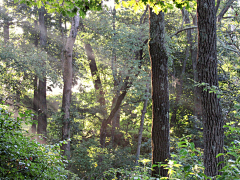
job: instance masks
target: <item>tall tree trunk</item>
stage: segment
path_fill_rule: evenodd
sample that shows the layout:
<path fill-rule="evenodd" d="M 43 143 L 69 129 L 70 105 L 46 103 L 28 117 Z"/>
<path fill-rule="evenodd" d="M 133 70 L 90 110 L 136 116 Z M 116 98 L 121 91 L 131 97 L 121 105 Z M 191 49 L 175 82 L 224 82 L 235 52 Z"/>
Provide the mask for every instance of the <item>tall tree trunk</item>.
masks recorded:
<path fill-rule="evenodd" d="M 72 19 L 72 23 L 70 33 L 66 43 L 64 54 L 63 71 L 64 88 L 63 89 L 62 109 L 63 113 L 64 113 L 62 121 L 63 124 L 62 129 L 62 140 L 66 140 L 67 142 L 66 144 L 62 144 L 61 148 L 63 151 L 63 155 L 66 155 L 69 160 L 70 158 L 70 113 L 71 97 L 72 79 L 73 81 L 72 70 L 72 56 L 73 48 L 76 38 L 78 32 L 79 22 L 80 18 L 78 12 L 77 15 L 73 18 Z"/>
<path fill-rule="evenodd" d="M 149 7 L 149 22 L 150 30 L 149 51 L 151 63 L 151 69 L 152 73 L 151 77 L 152 85 L 152 138 L 152 164 L 162 163 L 166 163 L 170 156 L 170 146 L 169 123 L 169 100 L 168 77 L 168 58 L 166 49 L 165 44 L 165 30 L 164 13 L 160 12 L 157 16 Z M 160 171 L 160 176 L 168 177 L 168 170 L 161 167 L 155 166 L 152 171 L 152 176 L 157 177 Z"/>
<path fill-rule="evenodd" d="M 113 41 L 112 58 L 112 72 L 114 80 L 114 89 L 117 89 L 119 84 L 117 77 L 117 72 L 116 63 L 117 59 L 116 54 L 116 47 L 115 49 L 116 43 L 116 14 L 115 3 L 113 7 L 112 13 L 113 21 L 112 19 L 113 35 Z M 111 135 L 112 137 L 112 144 L 114 147 L 114 139 L 116 126 L 117 122 L 119 125 L 120 116 L 120 109 L 119 109 L 111 121 L 112 127 Z M 114 106 L 118 96 L 119 96 L 119 91 L 116 91 L 115 98 L 114 96 L 112 106 Z"/>
<path fill-rule="evenodd" d="M 36 134 L 37 130 L 37 125 L 38 124 L 34 123 L 38 121 L 38 115 L 37 115 L 39 107 L 38 109 L 38 105 L 39 101 L 38 94 L 38 79 L 37 75 L 35 75 L 33 81 L 34 95 L 32 104 L 34 112 L 35 112 L 35 115 L 33 117 L 33 123 L 31 128 L 31 132 L 34 134 Z M 34 22 L 35 26 L 35 33 L 34 31 L 35 39 L 34 44 L 37 49 L 38 43 L 38 27 L 37 23 L 39 23 L 35 20 Z"/>
<path fill-rule="evenodd" d="M 142 139 L 142 135 L 144 123 L 144 118 L 147 111 L 147 106 L 149 98 L 148 99 L 149 88 L 149 84 L 147 83 L 146 87 L 145 96 L 145 100 L 143 106 L 142 114 L 141 116 L 140 127 L 138 135 L 137 153 L 136 154 L 136 165 L 138 165 L 139 155 L 140 157 L 140 151 Z"/>
<path fill-rule="evenodd" d="M 215 0 L 198 0 L 197 3 L 198 30 L 199 35 L 198 38 L 198 62 L 197 67 L 198 73 L 199 83 L 207 83 L 211 87 L 213 86 L 218 87 L 217 62 L 217 58 L 216 39 L 217 41 L 216 25 Z M 204 90 L 204 87 L 201 87 L 201 98 L 203 114 L 203 126 L 204 148 L 204 158 L 205 174 L 208 176 L 215 176 L 221 172 L 217 171 L 222 168 L 223 164 L 218 165 L 219 162 L 223 161 L 223 156 L 216 158 L 217 154 L 223 153 L 224 134 L 223 127 L 223 120 L 221 112 L 221 107 L 216 93 L 209 93 L 209 90 Z"/>
<path fill-rule="evenodd" d="M 38 90 L 39 105 L 38 108 L 39 108 L 38 113 L 38 123 L 37 132 L 38 134 L 42 134 L 43 136 L 41 140 L 39 140 L 41 144 L 42 143 L 46 143 L 47 129 L 47 117 L 46 115 L 47 111 L 46 92 L 46 72 L 44 72 L 41 79 L 39 79 Z M 40 39 L 40 45 L 42 49 L 44 49 L 46 45 L 47 41 L 47 29 L 45 23 L 45 14 L 46 12 L 44 7 L 43 7 L 39 9 L 39 21 Z M 45 65 L 45 60 L 43 60 L 42 65 L 43 63 L 43 68 Z"/>

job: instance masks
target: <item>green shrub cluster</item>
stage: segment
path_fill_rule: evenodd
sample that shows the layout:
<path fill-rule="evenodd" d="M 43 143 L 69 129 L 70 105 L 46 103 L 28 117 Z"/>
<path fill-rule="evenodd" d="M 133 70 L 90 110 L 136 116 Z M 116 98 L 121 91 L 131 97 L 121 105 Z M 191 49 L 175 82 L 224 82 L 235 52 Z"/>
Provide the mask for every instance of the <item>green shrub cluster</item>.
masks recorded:
<path fill-rule="evenodd" d="M 3 105 L 0 109 L 0 165 L 0 179 L 67 179 L 69 174 L 64 167 L 65 163 L 64 163 L 60 154 L 60 146 L 56 144 L 57 145 L 43 145 L 30 138 L 28 133 L 22 129 L 23 119 L 31 117 L 30 111 L 26 111 L 24 114 L 20 113 L 21 118 L 18 117 L 17 119 L 12 118 L 10 114 Z"/>

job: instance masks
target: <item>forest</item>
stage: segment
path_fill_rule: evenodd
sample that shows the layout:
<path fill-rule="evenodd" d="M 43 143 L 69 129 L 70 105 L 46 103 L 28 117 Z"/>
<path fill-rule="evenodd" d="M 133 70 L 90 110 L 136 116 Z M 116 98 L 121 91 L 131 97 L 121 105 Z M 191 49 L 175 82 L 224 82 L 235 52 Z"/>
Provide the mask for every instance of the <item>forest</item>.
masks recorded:
<path fill-rule="evenodd" d="M 126 0 L 119 1 L 79 0 L 0 0 L 0 156 L 0 179 L 35 179 L 124 180 L 136 179 L 141 180 L 155 179 L 186 180 L 240 180 L 240 43 L 239 39 L 240 27 L 240 2 L 236 0 Z"/>

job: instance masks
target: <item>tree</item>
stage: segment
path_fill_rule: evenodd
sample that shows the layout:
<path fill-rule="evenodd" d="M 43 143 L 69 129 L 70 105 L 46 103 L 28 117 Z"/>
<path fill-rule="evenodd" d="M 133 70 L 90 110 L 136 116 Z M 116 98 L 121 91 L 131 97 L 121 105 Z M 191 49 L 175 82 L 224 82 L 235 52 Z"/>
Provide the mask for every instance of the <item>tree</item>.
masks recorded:
<path fill-rule="evenodd" d="M 166 163 L 170 156 L 170 145 L 169 122 L 169 100 L 168 77 L 168 58 L 166 49 L 165 44 L 165 30 L 164 13 L 160 11 L 158 15 L 149 7 L 149 27 L 150 25 L 149 34 L 149 51 L 151 63 L 151 69 L 152 77 L 151 75 L 152 87 L 152 163 L 154 166 L 152 173 L 152 176 L 156 178 L 160 171 L 160 175 L 166 177 L 168 174 L 168 170 L 161 167 L 159 169 L 158 163 Z"/>
<path fill-rule="evenodd" d="M 79 14 L 76 14 L 76 16 L 72 18 L 72 21 L 70 33 L 66 43 L 64 51 L 63 70 L 63 76 L 64 84 L 62 102 L 62 110 L 63 114 L 62 123 L 62 140 L 66 140 L 67 142 L 66 144 L 62 144 L 61 149 L 63 150 L 63 154 L 67 156 L 68 159 L 70 159 L 70 112 L 72 84 L 73 78 L 72 74 L 73 74 L 72 70 L 72 66 L 73 48 L 77 35 L 78 31 L 80 16 L 79 18 Z"/>
<path fill-rule="evenodd" d="M 46 143 L 47 129 L 47 111 L 46 92 L 46 83 L 47 85 L 46 78 L 46 71 L 44 71 L 42 76 L 39 80 L 38 89 L 38 108 L 39 106 L 38 114 L 38 120 L 37 133 L 43 135 L 42 140 L 38 140 L 42 143 Z M 46 20 L 45 16 L 46 12 L 44 7 L 41 7 L 39 10 L 39 25 L 40 35 L 39 33 L 40 39 L 40 45 L 43 50 L 46 46 L 47 40 L 47 35 Z M 44 67 L 46 63 L 46 59 L 43 59 L 42 62 L 43 67 Z"/>
<path fill-rule="evenodd" d="M 224 152 L 223 147 L 224 137 L 223 124 L 223 120 L 221 112 L 221 107 L 217 96 L 217 92 L 209 89 L 214 89 L 218 88 L 217 61 L 217 55 L 216 42 L 217 38 L 216 29 L 216 19 L 215 0 L 198 0 L 197 3 L 198 30 L 198 61 L 197 66 L 199 83 L 202 83 L 201 90 L 201 100 L 203 115 L 203 127 L 204 149 L 204 158 L 205 174 L 208 176 L 215 176 L 220 173 L 218 170 L 222 168 L 224 164 L 217 164 L 223 161 L 223 156 L 216 158 L 217 155 Z"/>

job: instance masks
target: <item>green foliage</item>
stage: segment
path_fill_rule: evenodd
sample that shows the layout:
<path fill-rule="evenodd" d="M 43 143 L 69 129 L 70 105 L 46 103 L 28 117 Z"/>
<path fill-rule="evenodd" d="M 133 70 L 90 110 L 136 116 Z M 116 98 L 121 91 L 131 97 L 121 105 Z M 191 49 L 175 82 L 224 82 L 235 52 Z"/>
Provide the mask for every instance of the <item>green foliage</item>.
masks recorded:
<path fill-rule="evenodd" d="M 226 123 L 228 124 L 223 127 L 226 128 L 225 134 L 228 139 L 230 135 L 231 140 L 234 137 L 239 140 L 232 140 L 230 144 L 226 146 L 225 147 L 225 153 L 221 153 L 217 155 L 217 157 L 222 156 L 224 156 L 224 162 L 220 162 L 223 163 L 224 163 L 225 166 L 221 169 L 222 175 L 217 177 L 220 180 L 235 180 L 240 179 L 240 141 L 239 141 L 240 128 L 235 126 L 235 123 Z"/>
<path fill-rule="evenodd" d="M 187 136 L 178 140 L 178 139 L 175 140 L 177 145 L 177 147 L 174 151 L 176 152 L 171 153 L 171 159 L 168 163 L 168 164 L 162 166 L 166 166 L 167 169 L 169 169 L 169 174 L 170 178 L 175 179 L 173 178 L 180 179 L 204 179 L 204 174 L 203 172 L 204 168 L 202 160 L 203 160 L 201 149 L 197 148 L 195 148 L 195 146 L 193 142 L 191 142 L 191 136 Z"/>
<path fill-rule="evenodd" d="M 13 119 L 10 113 L 2 106 L 0 109 L 0 160 L 1 164 L 0 171 L 1 176 L 5 179 L 54 179 L 57 177 L 60 179 L 67 179 L 69 171 L 64 170 L 64 163 L 61 157 L 60 152 L 60 145 L 42 145 L 38 143 L 34 140 L 29 137 L 27 137 L 28 133 L 22 129 L 23 120 L 22 118 L 29 118 L 33 115 L 28 111 L 19 114 L 21 118 Z"/>
<path fill-rule="evenodd" d="M 87 179 L 87 178 L 92 179 L 108 179 L 112 176 L 109 176 L 104 173 L 102 173 L 111 169 L 111 168 L 120 169 L 126 167 L 133 167 L 134 163 L 134 156 L 130 154 L 130 150 L 129 148 L 121 149 L 113 149 L 109 147 L 105 148 L 101 148 L 98 141 L 92 138 L 84 139 L 80 141 L 82 142 L 73 146 L 73 150 L 71 164 L 71 171 L 78 175 L 80 178 Z"/>
<path fill-rule="evenodd" d="M 61 0 L 59 1 L 39 0 L 35 1 L 31 0 L 14 0 L 15 3 L 20 2 L 18 3 L 23 3 L 31 7 L 34 6 L 38 6 L 36 7 L 41 8 L 43 5 L 48 11 L 48 13 L 54 13 L 56 12 L 61 13 L 65 16 L 67 15 L 71 17 L 72 17 L 77 14 L 78 11 L 80 15 L 80 16 L 85 17 L 86 14 L 88 10 L 102 10 L 101 1 L 98 0 L 86 1 L 79 0 L 75 1 L 65 1 Z"/>

